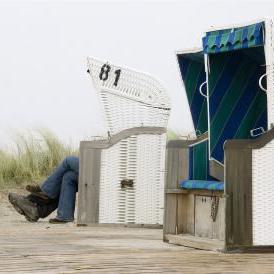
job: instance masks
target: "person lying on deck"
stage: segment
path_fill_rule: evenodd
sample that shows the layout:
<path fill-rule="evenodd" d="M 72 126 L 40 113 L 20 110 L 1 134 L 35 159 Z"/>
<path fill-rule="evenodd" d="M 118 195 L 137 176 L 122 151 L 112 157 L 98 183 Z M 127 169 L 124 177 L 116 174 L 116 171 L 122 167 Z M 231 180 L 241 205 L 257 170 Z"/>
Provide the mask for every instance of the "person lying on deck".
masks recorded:
<path fill-rule="evenodd" d="M 76 194 L 78 190 L 79 160 L 79 158 L 74 156 L 68 156 L 63 161 L 47 179 L 40 185 L 33 186 L 29 185 L 25 188 L 31 193 L 29 195 L 25 196 L 14 193 L 9 193 L 8 197 L 10 202 L 19 214 L 24 215 L 27 220 L 31 222 L 37 222 L 39 218 L 44 218 L 48 216 L 57 209 L 57 216 L 54 218 L 49 220 L 50 223 L 65 223 L 74 221 L 74 217 Z"/>

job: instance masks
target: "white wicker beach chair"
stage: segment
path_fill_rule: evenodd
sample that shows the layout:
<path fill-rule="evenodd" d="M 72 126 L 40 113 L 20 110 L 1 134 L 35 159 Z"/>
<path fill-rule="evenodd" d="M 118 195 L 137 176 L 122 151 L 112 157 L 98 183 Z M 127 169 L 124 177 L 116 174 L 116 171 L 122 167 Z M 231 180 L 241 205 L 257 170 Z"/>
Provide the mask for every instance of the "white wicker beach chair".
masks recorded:
<path fill-rule="evenodd" d="M 164 176 L 165 162 L 166 130 L 170 109 L 169 99 L 165 90 L 155 79 L 146 74 L 100 61 L 92 58 L 88 58 L 88 69 L 99 98 L 107 129 L 107 136 L 101 140 L 80 142 L 80 173 L 78 223 L 83 224 L 95 223 L 112 224 L 132 224 L 161 225 L 163 221 Z"/>

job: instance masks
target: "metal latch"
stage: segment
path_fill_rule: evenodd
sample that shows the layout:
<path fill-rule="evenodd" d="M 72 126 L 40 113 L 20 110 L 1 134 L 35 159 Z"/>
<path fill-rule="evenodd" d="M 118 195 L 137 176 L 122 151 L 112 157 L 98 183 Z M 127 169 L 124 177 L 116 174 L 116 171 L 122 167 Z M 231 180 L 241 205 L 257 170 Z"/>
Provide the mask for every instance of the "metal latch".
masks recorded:
<path fill-rule="evenodd" d="M 133 179 L 125 179 L 121 180 L 121 188 L 129 187 L 133 187 Z"/>
<path fill-rule="evenodd" d="M 265 131 L 263 127 L 260 127 L 250 130 L 250 134 L 252 137 L 256 137 L 263 134 L 264 132 L 265 134 Z"/>
<path fill-rule="evenodd" d="M 200 85 L 199 90 L 200 94 L 204 97 L 207 98 L 207 94 L 204 94 L 202 90 L 203 86 L 207 84 L 207 81 L 204 82 Z"/>
<path fill-rule="evenodd" d="M 213 221 L 214 222 L 215 222 L 217 217 L 219 205 L 219 197 L 215 196 L 214 196 L 210 199 L 212 199 L 211 206 L 211 217 Z"/>

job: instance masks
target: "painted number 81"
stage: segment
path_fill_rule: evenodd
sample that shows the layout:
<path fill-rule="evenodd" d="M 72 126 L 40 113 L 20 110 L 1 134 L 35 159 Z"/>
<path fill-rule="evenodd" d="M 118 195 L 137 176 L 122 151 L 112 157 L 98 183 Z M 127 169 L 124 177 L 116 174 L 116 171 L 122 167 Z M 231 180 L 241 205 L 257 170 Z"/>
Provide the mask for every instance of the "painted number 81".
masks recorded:
<path fill-rule="evenodd" d="M 100 80 L 105 81 L 108 79 L 110 71 L 111 71 L 111 69 L 110 65 L 106 64 L 104 64 L 101 68 L 100 72 L 99 77 Z M 118 84 L 119 78 L 120 78 L 121 70 L 119 69 L 114 71 L 115 75 L 115 80 L 113 84 L 115 86 L 119 85 Z"/>

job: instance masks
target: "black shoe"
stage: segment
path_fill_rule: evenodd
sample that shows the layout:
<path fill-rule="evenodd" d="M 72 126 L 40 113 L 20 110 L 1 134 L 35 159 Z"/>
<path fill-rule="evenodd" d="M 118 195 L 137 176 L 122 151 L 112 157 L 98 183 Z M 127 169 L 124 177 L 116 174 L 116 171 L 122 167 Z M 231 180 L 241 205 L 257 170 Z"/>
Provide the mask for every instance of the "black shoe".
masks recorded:
<path fill-rule="evenodd" d="M 9 193 L 8 197 L 10 202 L 14 207 L 19 214 L 24 215 L 27 220 L 31 222 L 37 222 L 39 218 L 38 210 L 36 205 L 24 197 L 24 196 L 13 193 Z"/>
<path fill-rule="evenodd" d="M 73 220 L 63 220 L 56 218 L 52 218 L 54 219 L 50 219 L 49 222 L 49 223 L 54 224 L 63 224 L 71 222 L 73 222 Z"/>

